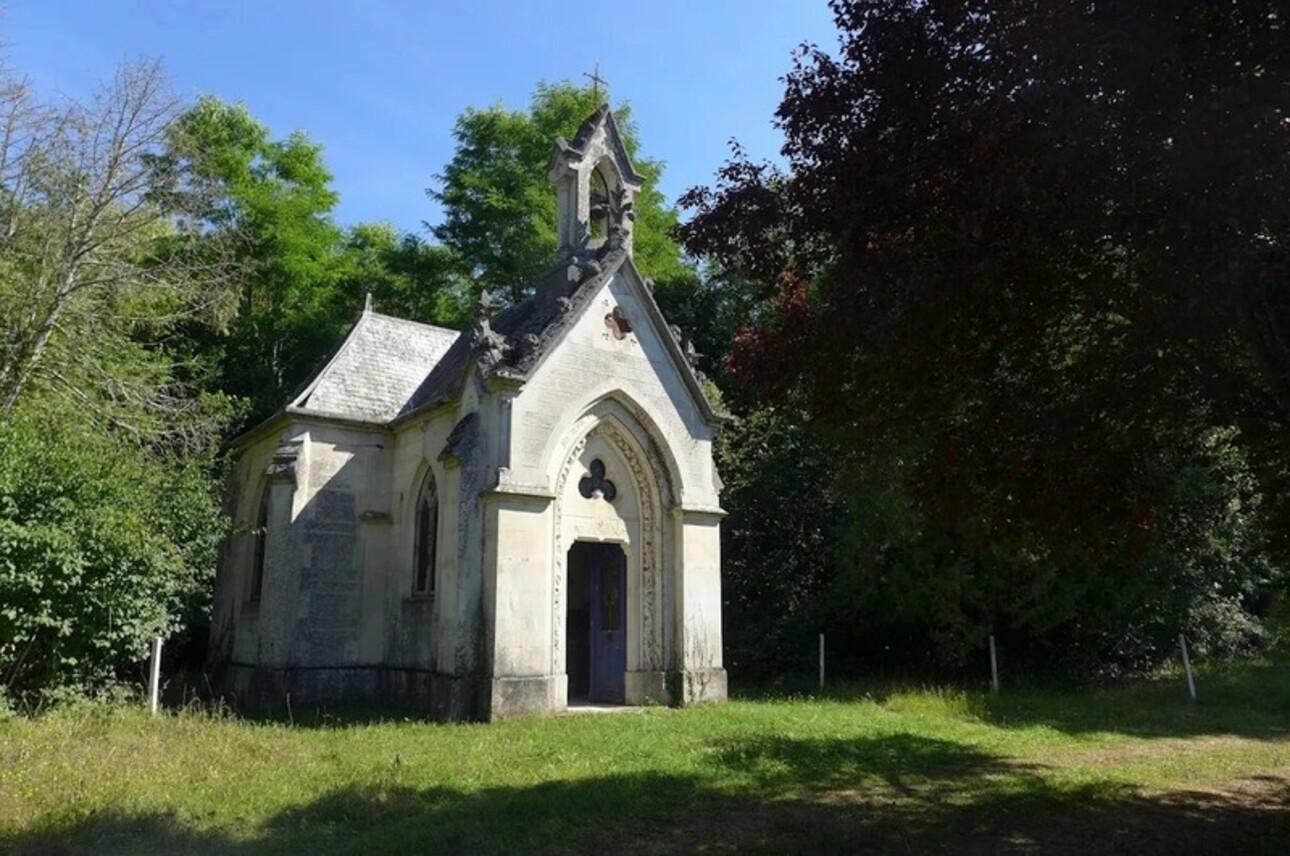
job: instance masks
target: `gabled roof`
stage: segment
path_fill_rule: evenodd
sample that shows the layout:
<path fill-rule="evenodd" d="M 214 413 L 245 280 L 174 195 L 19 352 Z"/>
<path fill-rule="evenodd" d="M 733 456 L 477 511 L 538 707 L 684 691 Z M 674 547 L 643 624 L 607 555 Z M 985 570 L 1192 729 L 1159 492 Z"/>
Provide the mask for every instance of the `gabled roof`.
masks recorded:
<path fill-rule="evenodd" d="M 482 376 L 524 383 L 569 330 L 604 284 L 622 270 L 637 287 L 638 297 L 707 423 L 715 424 L 727 417 L 708 400 L 699 376 L 691 365 L 674 328 L 669 326 L 623 245 L 610 241 L 593 253 L 564 260 L 535 283 L 532 295 L 488 319 L 481 319 L 472 332 L 459 332 L 366 310 L 331 357 L 282 409 L 232 442 L 235 449 L 290 415 L 309 416 L 382 427 L 458 399 L 470 367 L 477 366 Z"/>
<path fill-rule="evenodd" d="M 577 161 L 585 156 L 586 150 L 598 127 L 604 124 L 606 145 L 613 154 L 624 180 L 638 186 L 644 183 L 644 178 L 635 169 L 616 121 L 607 103 L 597 109 L 580 127 L 572 141 L 567 141 L 563 138 L 557 138 L 551 161 L 552 167 L 560 157 L 568 161 Z"/>
<path fill-rule="evenodd" d="M 477 365 L 482 376 L 523 383 L 574 324 L 604 284 L 622 270 L 630 271 L 630 278 L 639 284 L 639 298 L 706 421 L 713 425 L 726 417 L 711 404 L 700 380 L 673 328 L 667 322 L 626 249 L 611 241 L 592 254 L 564 260 L 535 283 L 531 295 L 488 319 L 481 319 L 472 332 L 461 335 L 409 399 L 402 415 L 436 407 L 459 396 L 470 365 Z"/>
<path fill-rule="evenodd" d="M 456 331 L 384 315 L 366 310 L 334 355 L 287 407 L 289 411 L 312 413 L 356 421 L 386 423 L 402 413 L 413 394 L 462 334 Z"/>

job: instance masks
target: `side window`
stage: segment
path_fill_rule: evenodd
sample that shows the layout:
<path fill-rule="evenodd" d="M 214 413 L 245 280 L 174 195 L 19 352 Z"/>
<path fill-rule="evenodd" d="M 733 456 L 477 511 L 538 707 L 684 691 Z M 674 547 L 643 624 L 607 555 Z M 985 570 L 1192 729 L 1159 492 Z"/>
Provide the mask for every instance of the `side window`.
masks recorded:
<path fill-rule="evenodd" d="M 253 539 L 253 554 L 248 600 L 257 602 L 261 599 L 265 566 L 270 489 L 266 484 L 260 496 L 256 522 L 252 535 Z"/>
<path fill-rule="evenodd" d="M 431 594 L 435 591 L 436 581 L 437 549 L 437 534 L 439 507 L 436 485 L 432 473 L 427 472 L 426 478 L 419 495 L 416 508 L 415 529 L 415 550 L 413 594 Z"/>

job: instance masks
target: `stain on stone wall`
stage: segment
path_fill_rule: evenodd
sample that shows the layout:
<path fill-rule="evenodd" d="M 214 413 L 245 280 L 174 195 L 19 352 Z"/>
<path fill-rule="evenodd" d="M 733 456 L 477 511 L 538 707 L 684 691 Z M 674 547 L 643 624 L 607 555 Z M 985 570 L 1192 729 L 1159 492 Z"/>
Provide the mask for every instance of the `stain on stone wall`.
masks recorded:
<path fill-rule="evenodd" d="M 332 664 L 345 662 L 360 632 L 363 576 L 363 565 L 357 553 L 358 533 L 355 496 L 349 489 L 329 485 L 315 494 L 310 503 L 308 516 L 302 521 L 301 539 L 307 550 L 308 562 L 300 567 L 300 592 L 308 600 L 299 617 L 298 632 L 300 659 L 307 663 Z"/>

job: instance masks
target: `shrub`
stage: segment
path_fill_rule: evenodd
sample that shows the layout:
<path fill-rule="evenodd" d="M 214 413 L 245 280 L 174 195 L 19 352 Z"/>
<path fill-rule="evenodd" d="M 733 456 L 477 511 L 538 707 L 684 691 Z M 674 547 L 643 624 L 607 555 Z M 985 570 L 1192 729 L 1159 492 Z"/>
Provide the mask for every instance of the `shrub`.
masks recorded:
<path fill-rule="evenodd" d="M 103 688 L 129 664 L 145 657 L 150 637 L 174 633 L 195 598 L 200 602 L 209 586 L 222 525 L 212 481 L 199 463 L 161 460 L 108 434 L 80 430 L 61 413 L 32 407 L 19 411 L 0 426 L 0 685 L 16 695 L 67 687 L 92 693 Z"/>

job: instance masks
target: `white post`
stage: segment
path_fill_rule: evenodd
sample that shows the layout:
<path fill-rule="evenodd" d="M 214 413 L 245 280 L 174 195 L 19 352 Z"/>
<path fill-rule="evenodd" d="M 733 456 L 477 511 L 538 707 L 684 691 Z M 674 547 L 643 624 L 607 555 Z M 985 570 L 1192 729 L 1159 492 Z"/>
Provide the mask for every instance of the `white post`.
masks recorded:
<path fill-rule="evenodd" d="M 819 634 L 819 685 L 821 692 L 824 688 L 825 684 L 825 638 L 824 634 Z"/>
<path fill-rule="evenodd" d="M 149 705 L 150 713 L 154 715 L 158 713 L 159 701 L 160 667 L 161 659 L 162 639 L 159 635 L 152 640 L 149 690 L 150 698 Z"/>
<path fill-rule="evenodd" d="M 1182 658 L 1185 669 L 1190 697 L 1193 701 L 1197 701 L 1197 693 L 1192 668 L 1190 662 L 1188 650 L 1184 634 L 1180 633 L 1179 638 Z"/>
<path fill-rule="evenodd" d="M 992 683 L 992 690 L 997 693 L 1000 689 L 995 638 L 993 634 L 989 634 L 989 647 Z"/>

